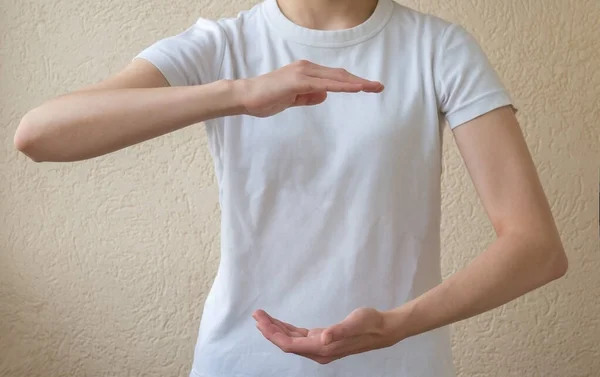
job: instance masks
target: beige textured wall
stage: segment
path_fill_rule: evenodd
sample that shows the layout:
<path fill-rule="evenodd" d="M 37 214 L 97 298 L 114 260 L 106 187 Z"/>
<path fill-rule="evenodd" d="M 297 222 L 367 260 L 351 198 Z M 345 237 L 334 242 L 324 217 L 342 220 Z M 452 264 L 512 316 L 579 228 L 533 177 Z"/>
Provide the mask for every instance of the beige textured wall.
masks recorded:
<path fill-rule="evenodd" d="M 138 51 L 155 40 L 185 28 L 199 16 L 212 17 L 231 16 L 254 3 L 250 1 L 167 0 L 2 0 L 0 7 L 0 253 L 0 376 L 187 376 L 203 302 L 219 258 L 217 192 L 203 128 L 194 127 L 102 158 L 74 164 L 35 164 L 14 152 L 12 138 L 21 115 L 40 101 L 118 71 Z M 600 377 L 600 254 L 598 248 L 598 185 L 600 97 L 600 2 L 596 0 L 406 0 L 404 4 L 460 22 L 478 37 L 518 102 L 522 123 L 562 232 L 571 263 L 567 277 L 504 307 L 453 327 L 456 362 L 460 377 L 491 376 Z M 444 174 L 444 266 L 447 274 L 464 265 L 492 239 L 492 233 L 449 133 Z"/>

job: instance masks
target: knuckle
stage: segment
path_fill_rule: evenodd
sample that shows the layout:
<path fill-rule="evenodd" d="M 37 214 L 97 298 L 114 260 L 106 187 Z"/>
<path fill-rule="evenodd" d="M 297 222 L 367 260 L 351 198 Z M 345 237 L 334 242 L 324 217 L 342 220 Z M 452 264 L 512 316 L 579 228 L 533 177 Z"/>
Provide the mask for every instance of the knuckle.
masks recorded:
<path fill-rule="evenodd" d="M 295 68 L 300 72 L 304 72 L 311 64 L 309 61 L 305 60 L 299 60 L 294 63 Z"/>
<path fill-rule="evenodd" d="M 296 66 L 295 66 L 293 71 L 297 78 L 304 76 L 306 76 L 305 75 L 307 68 L 303 66 L 298 65 Z"/>

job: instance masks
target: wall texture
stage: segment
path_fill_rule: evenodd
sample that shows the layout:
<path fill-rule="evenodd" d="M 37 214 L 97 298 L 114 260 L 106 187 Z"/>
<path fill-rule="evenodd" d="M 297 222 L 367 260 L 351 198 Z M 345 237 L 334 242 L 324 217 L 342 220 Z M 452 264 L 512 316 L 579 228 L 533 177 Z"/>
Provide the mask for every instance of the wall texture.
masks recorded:
<path fill-rule="evenodd" d="M 165 0 L 1 0 L 0 11 L 0 377 L 109 376 L 187 376 L 203 303 L 217 265 L 219 211 L 215 183 L 203 128 L 196 126 L 96 160 L 70 164 L 35 164 L 14 152 L 12 138 L 21 115 L 44 99 L 99 79 L 122 68 L 135 53 L 158 38 L 180 31 L 199 16 L 212 17 L 231 16 L 252 5 L 253 1 Z M 600 260 L 598 226 L 598 197 L 600 93 L 600 2 L 596 0 L 407 0 L 402 3 L 461 23 L 477 36 L 510 89 L 520 108 L 519 116 L 562 233 L 571 262 L 567 277 L 497 310 L 453 326 L 456 363 L 460 377 L 493 376 L 600 377 Z M 493 234 L 449 133 L 445 156 L 443 233 L 445 274 L 462 267 L 492 239 Z"/>

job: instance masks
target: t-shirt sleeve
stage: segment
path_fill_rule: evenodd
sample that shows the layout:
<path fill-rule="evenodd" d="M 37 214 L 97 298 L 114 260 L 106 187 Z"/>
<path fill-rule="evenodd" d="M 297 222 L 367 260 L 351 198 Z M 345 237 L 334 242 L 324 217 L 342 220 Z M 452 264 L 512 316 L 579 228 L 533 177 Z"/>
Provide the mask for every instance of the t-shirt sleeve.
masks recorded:
<path fill-rule="evenodd" d="M 509 105 L 513 105 L 510 96 L 483 50 L 474 37 L 459 25 L 451 24 L 446 29 L 442 36 L 438 46 L 435 62 L 435 78 L 436 92 L 441 112 L 445 117 L 450 127 L 454 128 L 497 108 Z"/>
<path fill-rule="evenodd" d="M 225 37 L 221 26 L 215 21 L 200 18 L 197 22 L 179 34 L 164 38 L 154 43 L 140 52 L 134 59 L 140 58 L 148 61 L 159 69 L 171 86 L 187 86 L 204 84 L 218 80 L 225 49 Z"/>

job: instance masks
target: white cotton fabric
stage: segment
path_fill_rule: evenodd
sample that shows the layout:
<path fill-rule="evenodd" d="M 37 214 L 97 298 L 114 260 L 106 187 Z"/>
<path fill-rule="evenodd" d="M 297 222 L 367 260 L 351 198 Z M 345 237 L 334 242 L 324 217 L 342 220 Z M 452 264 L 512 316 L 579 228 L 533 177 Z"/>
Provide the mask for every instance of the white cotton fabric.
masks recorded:
<path fill-rule="evenodd" d="M 331 67 L 342 67 L 359 76 L 384 83 L 385 91 L 380 94 L 352 94 L 330 93 L 325 103 L 313 107 L 293 108 L 271 117 L 232 116 L 205 122 L 219 186 L 221 212 L 221 259 L 218 272 L 204 307 L 191 376 L 208 377 L 454 377 L 448 328 L 443 328 L 410 338 L 392 347 L 348 357 L 324 366 L 297 355 L 284 353 L 260 335 L 250 314 L 260 308 L 283 320 L 302 327 L 325 327 L 339 322 L 356 308 L 371 307 L 382 310 L 398 307 L 440 283 L 440 182 L 442 147 L 442 127 L 446 119 L 452 129 L 495 108 L 512 104 L 509 96 L 476 40 L 460 26 L 385 0 L 380 0 L 373 15 L 364 23 L 348 30 L 322 31 L 303 28 L 286 19 L 275 0 L 267 0 L 235 17 L 213 21 L 202 18 L 182 33 L 158 41 L 137 55 L 153 63 L 173 86 L 200 85 L 223 79 L 240 79 L 265 74 L 300 59 Z"/>

